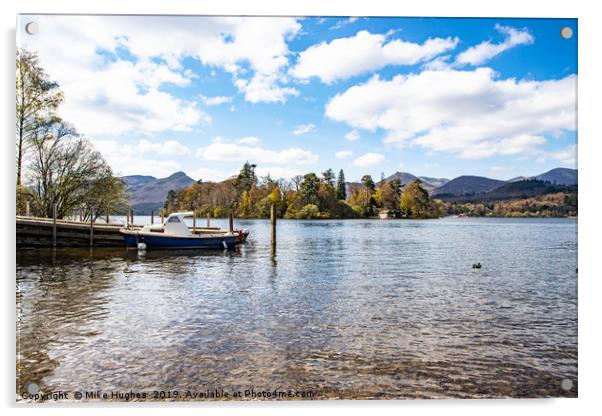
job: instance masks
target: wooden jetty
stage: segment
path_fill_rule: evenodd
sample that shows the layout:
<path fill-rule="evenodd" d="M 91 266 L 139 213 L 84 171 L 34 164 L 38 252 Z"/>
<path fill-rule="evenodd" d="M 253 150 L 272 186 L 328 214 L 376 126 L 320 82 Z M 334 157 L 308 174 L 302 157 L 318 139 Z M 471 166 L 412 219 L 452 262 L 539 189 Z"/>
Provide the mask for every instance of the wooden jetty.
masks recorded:
<path fill-rule="evenodd" d="M 44 218 L 16 216 L 16 247 L 121 247 L 125 246 L 123 238 L 119 231 L 123 224 L 112 224 L 92 222 L 84 222 L 68 220 L 55 220 L 51 218 Z"/>

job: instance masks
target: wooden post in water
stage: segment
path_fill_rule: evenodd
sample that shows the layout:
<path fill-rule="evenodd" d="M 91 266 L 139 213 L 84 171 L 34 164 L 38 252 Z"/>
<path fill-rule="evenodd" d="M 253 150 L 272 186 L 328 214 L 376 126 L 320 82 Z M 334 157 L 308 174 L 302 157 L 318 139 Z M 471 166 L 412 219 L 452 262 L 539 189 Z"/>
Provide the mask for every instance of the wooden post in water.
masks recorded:
<path fill-rule="evenodd" d="M 165 223 L 164 222 L 164 210 L 162 207 L 160 210 L 161 224 Z"/>
<path fill-rule="evenodd" d="M 272 249 L 275 250 L 276 246 L 276 221 L 277 223 L 276 215 L 275 206 L 276 205 L 272 204 L 270 210 L 271 231 L 271 241 Z"/>
<path fill-rule="evenodd" d="M 196 214 L 193 210 L 193 228 L 192 232 L 194 236 L 196 233 Z"/>
<path fill-rule="evenodd" d="M 25 214 L 28 218 L 30 215 L 30 201 L 26 201 L 26 210 Z"/>
<path fill-rule="evenodd" d="M 79 221 L 82 222 L 83 222 L 83 211 L 84 213 L 83 207 L 80 207 L 80 216 Z"/>
<path fill-rule="evenodd" d="M 154 211 L 151 210 L 151 225 L 154 224 Z"/>
<path fill-rule="evenodd" d="M 106 223 L 109 224 L 110 222 L 110 208 L 108 205 L 106 208 Z"/>
<path fill-rule="evenodd" d="M 55 202 L 53 205 L 53 247 L 56 247 L 57 233 L 57 205 Z"/>
<path fill-rule="evenodd" d="M 94 227 L 94 207 L 90 207 L 90 229 L 89 233 L 90 239 L 90 245 L 92 248 L 93 244 L 93 240 L 94 236 L 93 237 Z"/>
<path fill-rule="evenodd" d="M 129 212 L 130 214 L 130 225 L 133 226 L 134 224 L 134 213 L 133 209 L 130 208 Z"/>
<path fill-rule="evenodd" d="M 208 212 L 207 217 L 207 228 L 211 227 L 210 226 L 210 215 Z"/>
<path fill-rule="evenodd" d="M 229 216 L 229 231 L 232 233 L 234 229 L 233 222 L 233 213 L 234 212 L 230 211 Z"/>

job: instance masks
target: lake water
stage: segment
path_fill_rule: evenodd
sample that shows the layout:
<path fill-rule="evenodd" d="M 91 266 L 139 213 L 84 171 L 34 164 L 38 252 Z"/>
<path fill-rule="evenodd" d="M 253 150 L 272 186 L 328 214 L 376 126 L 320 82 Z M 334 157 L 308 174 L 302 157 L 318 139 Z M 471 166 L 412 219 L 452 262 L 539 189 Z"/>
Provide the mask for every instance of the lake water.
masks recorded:
<path fill-rule="evenodd" d="M 62 391 L 204 391 L 211 389 L 270 391 L 274 390 L 313 391 L 316 398 L 548 397 L 577 396 L 577 221 L 573 219 L 531 219 L 447 218 L 423 221 L 400 220 L 278 221 L 278 251 L 271 253 L 268 220 L 236 221 L 236 226 L 251 230 L 248 243 L 232 251 L 155 252 L 139 253 L 122 249 L 18 250 L 17 255 L 17 395 L 32 381 L 45 392 Z M 212 223 L 227 226 L 227 219 Z M 471 268 L 478 261 L 482 269 Z"/>

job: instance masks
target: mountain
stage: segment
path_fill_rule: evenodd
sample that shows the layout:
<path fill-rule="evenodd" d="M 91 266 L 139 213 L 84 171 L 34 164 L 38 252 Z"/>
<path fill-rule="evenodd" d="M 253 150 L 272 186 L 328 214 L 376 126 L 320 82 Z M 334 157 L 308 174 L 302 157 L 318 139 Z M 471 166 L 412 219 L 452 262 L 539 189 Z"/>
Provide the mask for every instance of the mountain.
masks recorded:
<path fill-rule="evenodd" d="M 396 172 L 390 176 L 385 178 L 385 182 L 388 182 L 394 179 L 399 179 L 402 186 L 407 184 L 417 179 L 420 179 L 424 187 L 428 192 L 443 185 L 449 181 L 449 179 L 443 178 L 438 178 L 423 176 L 418 177 L 410 173 L 404 172 Z"/>
<path fill-rule="evenodd" d="M 430 187 L 433 189 L 438 188 L 444 185 L 450 181 L 449 179 L 445 178 L 437 178 L 431 177 L 421 176 L 418 178 L 422 181 L 425 186 L 425 188 Z"/>
<path fill-rule="evenodd" d="M 576 185 L 578 182 L 578 172 L 576 169 L 562 168 L 556 168 L 549 171 L 536 176 L 532 179 L 537 179 L 543 181 L 547 181 L 559 185 Z"/>
<path fill-rule="evenodd" d="M 528 179 L 511 182 L 506 182 L 490 191 L 478 194 L 470 195 L 442 196 L 443 199 L 449 202 L 468 203 L 484 203 L 496 201 L 501 201 L 515 199 L 523 199 L 536 197 L 541 195 L 552 194 L 563 192 L 567 194 L 577 192 L 577 185 L 561 185 L 535 179 Z"/>
<path fill-rule="evenodd" d="M 485 177 L 473 176 L 460 176 L 435 189 L 430 193 L 434 196 L 454 196 L 471 195 L 483 193 L 490 191 L 500 186 L 506 182 Z"/>
<path fill-rule="evenodd" d="M 152 209 L 157 212 L 163 206 L 168 190 L 179 190 L 190 186 L 197 181 L 189 177 L 183 172 L 177 172 L 166 178 L 162 178 L 158 179 L 152 176 L 135 175 L 125 176 L 121 178 L 125 183 L 129 195 L 128 201 L 136 214 L 149 214 Z"/>

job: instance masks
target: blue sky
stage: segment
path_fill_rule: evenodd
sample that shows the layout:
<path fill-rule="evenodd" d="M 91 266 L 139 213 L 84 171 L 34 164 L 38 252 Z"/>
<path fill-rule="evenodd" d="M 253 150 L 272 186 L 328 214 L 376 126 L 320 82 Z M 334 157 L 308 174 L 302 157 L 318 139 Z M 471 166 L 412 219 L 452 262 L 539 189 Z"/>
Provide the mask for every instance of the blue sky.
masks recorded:
<path fill-rule="evenodd" d="M 402 170 L 418 175 L 452 178 L 466 173 L 504 179 L 522 175 L 534 175 L 559 166 L 576 167 L 576 130 L 577 20 L 569 19 L 342 18 L 261 18 L 98 16 L 23 16 L 19 17 L 18 45 L 37 51 L 49 76 L 59 82 L 67 97 L 60 113 L 94 143 L 118 174 L 144 174 L 163 177 L 181 169 L 195 179 L 220 180 L 235 174 L 246 159 L 258 164 L 257 173 L 286 178 L 302 173 L 344 169 L 348 180 L 356 180 L 366 173 L 378 177 Z M 23 27 L 32 20 L 40 26 L 39 34 L 28 36 Z M 574 30 L 571 40 L 559 36 L 563 26 Z"/>

